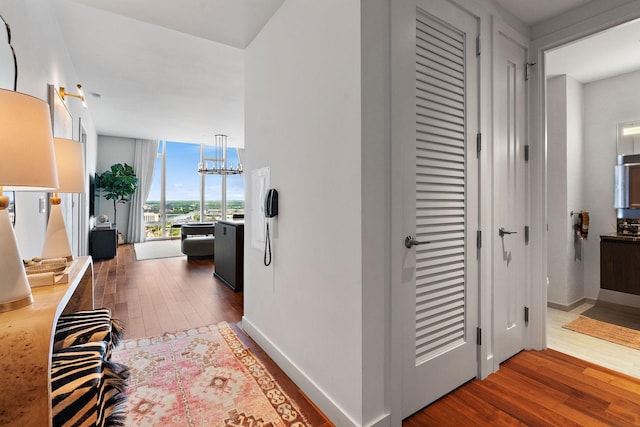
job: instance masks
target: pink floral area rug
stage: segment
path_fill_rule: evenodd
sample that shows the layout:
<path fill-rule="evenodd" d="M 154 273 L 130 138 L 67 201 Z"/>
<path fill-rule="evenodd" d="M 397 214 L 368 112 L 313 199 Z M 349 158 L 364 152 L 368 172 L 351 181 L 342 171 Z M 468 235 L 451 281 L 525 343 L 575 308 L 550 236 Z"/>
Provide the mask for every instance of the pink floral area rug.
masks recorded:
<path fill-rule="evenodd" d="M 288 397 L 266 369 L 242 343 L 227 322 L 157 337 L 125 341 L 113 352 L 112 360 L 130 367 L 131 374 L 129 379 L 126 426 L 253 427 L 308 427 L 309 423 L 293 401 Z"/>

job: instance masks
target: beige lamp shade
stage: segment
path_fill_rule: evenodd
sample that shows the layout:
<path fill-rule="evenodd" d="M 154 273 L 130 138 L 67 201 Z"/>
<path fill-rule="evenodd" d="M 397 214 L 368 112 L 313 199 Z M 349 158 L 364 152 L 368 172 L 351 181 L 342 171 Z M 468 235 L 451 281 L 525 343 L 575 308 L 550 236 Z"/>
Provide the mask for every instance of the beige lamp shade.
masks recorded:
<path fill-rule="evenodd" d="M 85 174 L 83 148 L 80 142 L 64 138 L 54 138 L 55 153 L 58 176 L 58 183 L 57 192 L 66 193 L 85 193 Z"/>
<path fill-rule="evenodd" d="M 37 98 L 17 92 L 0 89 L 0 163 L 0 184 L 5 190 L 26 191 L 47 191 L 54 190 L 58 185 L 51 128 L 50 110 L 48 104 Z"/>
<path fill-rule="evenodd" d="M 55 160 L 49 106 L 42 100 L 24 94 L 0 89 L 0 239 L 3 243 L 0 248 L 0 312 L 19 309 L 33 303 L 33 298 L 13 229 L 7 212 L 8 198 L 1 196 L 2 188 L 19 191 L 48 191 L 57 188 L 58 182 Z"/>

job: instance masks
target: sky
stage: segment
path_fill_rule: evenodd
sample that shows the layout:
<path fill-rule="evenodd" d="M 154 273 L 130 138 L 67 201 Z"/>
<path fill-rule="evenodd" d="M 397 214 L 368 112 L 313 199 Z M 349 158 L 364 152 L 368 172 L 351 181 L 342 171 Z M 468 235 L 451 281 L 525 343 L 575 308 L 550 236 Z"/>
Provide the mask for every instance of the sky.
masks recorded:
<path fill-rule="evenodd" d="M 166 201 L 181 200 L 200 200 L 200 176 L 197 171 L 200 160 L 200 145 L 166 141 L 166 167 L 167 171 L 166 186 Z M 227 176 L 227 200 L 244 200 L 244 174 Z M 217 175 L 205 175 L 205 201 L 221 200 L 221 177 Z M 160 177 L 161 169 L 161 159 L 157 158 L 152 186 L 147 201 L 160 201 L 161 181 Z M 236 149 L 229 147 L 227 157 L 227 166 L 237 167 L 238 162 Z M 205 157 L 211 148 L 208 145 L 205 149 Z"/>

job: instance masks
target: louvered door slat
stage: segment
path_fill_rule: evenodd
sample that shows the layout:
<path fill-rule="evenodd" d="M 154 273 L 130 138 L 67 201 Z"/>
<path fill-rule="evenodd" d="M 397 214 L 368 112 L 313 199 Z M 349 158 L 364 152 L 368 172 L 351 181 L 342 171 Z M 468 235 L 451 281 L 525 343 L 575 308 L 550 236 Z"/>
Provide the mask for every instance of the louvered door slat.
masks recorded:
<path fill-rule="evenodd" d="M 434 149 L 441 149 L 442 146 L 455 148 L 459 148 L 464 149 L 464 145 L 459 138 L 451 138 L 430 132 L 426 129 L 417 129 L 417 144 L 422 145 L 426 143 L 434 145 Z"/>
<path fill-rule="evenodd" d="M 416 270 L 421 274 L 437 274 L 446 273 L 450 272 L 457 271 L 464 268 L 464 263 L 460 262 L 451 264 L 429 265 L 421 262 L 416 265 Z M 421 281 L 418 279 L 417 283 Z M 417 308 L 421 309 L 422 307 Z"/>
<path fill-rule="evenodd" d="M 420 34 L 427 34 L 431 37 L 427 39 L 431 42 L 432 39 L 436 43 L 449 46 L 451 49 L 459 51 L 461 55 L 464 50 L 464 41 L 460 33 L 439 22 L 434 20 L 427 16 L 423 15 L 418 15 L 417 20 L 417 29 Z"/>
<path fill-rule="evenodd" d="M 444 87 L 431 85 L 419 79 L 416 83 L 418 94 L 423 96 L 426 98 L 431 98 L 438 102 L 455 108 L 463 106 L 461 103 L 461 95 L 451 91 Z"/>
<path fill-rule="evenodd" d="M 417 131 L 416 164 L 416 236 L 421 240 L 431 242 L 416 249 L 416 357 L 418 363 L 436 356 L 463 342 L 465 335 L 465 298 L 466 278 L 465 274 L 466 252 L 465 238 L 466 222 L 465 204 L 466 196 L 466 173 L 465 64 L 465 44 L 463 35 L 426 16 L 422 16 L 417 20 L 416 57 L 416 127 Z"/>
<path fill-rule="evenodd" d="M 454 84 L 451 80 L 457 83 L 458 86 L 463 87 L 462 81 L 463 75 L 442 65 L 431 62 L 428 63 L 424 57 L 423 60 L 416 63 L 416 69 L 418 80 L 423 80 L 422 76 L 429 76 L 440 81 L 447 82 L 447 84 Z"/>

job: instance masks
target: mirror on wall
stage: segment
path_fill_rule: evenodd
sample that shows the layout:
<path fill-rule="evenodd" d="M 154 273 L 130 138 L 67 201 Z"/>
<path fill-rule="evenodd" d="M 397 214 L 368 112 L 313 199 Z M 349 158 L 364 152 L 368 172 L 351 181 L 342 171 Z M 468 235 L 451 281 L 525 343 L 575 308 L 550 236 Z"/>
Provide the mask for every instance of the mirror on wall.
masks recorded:
<path fill-rule="evenodd" d="M 4 20 L 0 14 L 0 88 L 10 90 L 16 90 L 17 70 L 17 65 L 13 49 L 11 45 L 11 34 L 9 25 Z M 9 197 L 9 206 L 8 211 L 12 224 L 15 224 L 15 192 L 5 192 L 5 195 Z"/>
<path fill-rule="evenodd" d="M 12 90 L 16 90 L 16 85 L 17 69 L 14 52 L 11 44 L 11 34 L 9 25 L 4 20 L 2 16 L 0 16 L 0 88 Z"/>
<path fill-rule="evenodd" d="M 640 154 L 640 120 L 631 122 L 619 123 L 617 127 L 617 156 L 635 154 Z"/>

